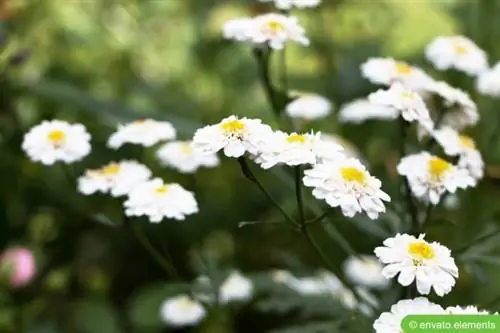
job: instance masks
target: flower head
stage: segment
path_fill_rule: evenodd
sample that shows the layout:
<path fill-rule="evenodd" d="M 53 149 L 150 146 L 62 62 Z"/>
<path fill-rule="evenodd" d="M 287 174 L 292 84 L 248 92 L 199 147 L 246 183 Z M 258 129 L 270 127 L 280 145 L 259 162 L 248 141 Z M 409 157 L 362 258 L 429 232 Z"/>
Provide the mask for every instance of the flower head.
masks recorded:
<path fill-rule="evenodd" d="M 0 272 L 5 275 L 11 287 L 18 288 L 26 285 L 30 283 L 36 274 L 36 262 L 32 251 L 23 247 L 12 247 L 3 252 L 0 257 Z"/>
<path fill-rule="evenodd" d="M 442 36 L 434 38 L 426 47 L 425 54 L 428 60 L 439 70 L 455 69 L 463 72 L 471 76 L 474 76 L 487 69 L 488 65 L 487 57 L 486 53 L 482 50 L 471 40 L 463 36 Z"/>
<path fill-rule="evenodd" d="M 425 235 L 421 235 L 417 238 L 411 235 L 403 234 L 398 234 L 394 237 L 384 240 L 383 246 L 375 248 L 375 254 L 385 266 L 382 273 L 386 278 L 390 279 L 399 274 L 398 281 L 402 286 L 408 286 L 416 281 L 417 290 L 421 294 L 428 295 L 433 287 L 436 294 L 441 297 L 450 292 L 455 283 L 455 279 L 458 278 L 458 269 L 449 249 L 442 245 L 436 242 L 430 243 L 423 239 Z"/>
<path fill-rule="evenodd" d="M 227 303 L 233 301 L 245 301 L 252 297 L 253 291 L 253 285 L 252 281 L 244 276 L 238 272 L 232 272 L 221 285 L 219 293 L 220 301 L 223 303 Z"/>
<path fill-rule="evenodd" d="M 90 140 L 90 136 L 83 125 L 79 124 L 72 124 L 59 120 L 53 120 L 51 121 L 44 121 L 40 124 L 32 128 L 25 134 L 22 145 L 22 148 L 32 161 L 39 162 L 45 165 L 51 165 L 59 161 L 67 164 L 75 162 L 80 160 L 90 153 L 91 149 Z"/>
<path fill-rule="evenodd" d="M 479 74 L 477 78 L 476 84 L 476 88 L 479 93 L 483 95 L 494 97 L 500 97 L 500 62 L 499 62 L 491 68 Z"/>
<path fill-rule="evenodd" d="M 249 41 L 251 37 L 252 28 L 253 20 L 250 18 L 238 18 L 236 19 L 232 19 L 226 22 L 223 27 L 223 37 L 226 39 L 232 39 L 238 41 Z"/>
<path fill-rule="evenodd" d="M 159 223 L 164 218 L 179 220 L 184 220 L 187 215 L 190 215 L 198 212 L 198 206 L 193 193 L 186 190 L 176 183 L 166 184 L 158 178 L 143 182 L 138 185 L 128 194 L 128 198 L 124 204 L 126 216 L 147 216 L 152 223 Z"/>
<path fill-rule="evenodd" d="M 489 312 L 485 310 L 480 310 L 476 307 L 478 306 L 470 305 L 469 305 L 464 307 L 460 306 L 454 306 L 446 308 L 445 311 L 450 314 L 459 315 L 475 315 L 479 314 L 481 315 L 485 315 L 489 314 Z"/>
<path fill-rule="evenodd" d="M 338 158 L 338 154 L 332 154 L 331 152 L 338 150 L 338 146 L 342 146 L 342 153 L 344 156 L 359 159 L 361 160 L 361 156 L 359 150 L 352 143 L 341 137 L 337 135 L 328 133 L 321 133 L 320 139 L 323 143 L 322 151 L 323 150 L 328 154 L 320 154 L 320 161 L 326 161 Z"/>
<path fill-rule="evenodd" d="M 200 303 L 186 295 L 180 295 L 166 300 L 161 307 L 161 317 L 165 323 L 171 326 L 176 327 L 192 326 L 198 324 L 206 315 L 206 311 Z"/>
<path fill-rule="evenodd" d="M 385 312 L 380 315 L 378 319 L 376 319 L 373 325 L 376 333 L 401 333 L 401 321 L 408 315 L 442 315 L 446 313 L 440 305 L 432 303 L 427 298 L 421 297 L 417 297 L 419 298 L 402 300 L 392 306 L 389 312 Z"/>
<path fill-rule="evenodd" d="M 344 215 L 348 217 L 353 217 L 356 213 L 366 212 L 369 218 L 376 219 L 380 213 L 385 212 L 385 207 L 383 201 L 390 201 L 390 197 L 386 193 L 381 190 L 381 181 L 370 175 L 366 169 L 357 159 L 351 158 L 346 158 L 328 162 L 324 162 L 314 165 L 312 169 L 306 170 L 303 180 L 305 186 L 314 187 L 313 194 L 316 198 L 324 200 L 332 207 L 340 207 Z"/>
<path fill-rule="evenodd" d="M 426 152 L 419 153 L 403 157 L 397 167 L 398 173 L 407 178 L 413 194 L 417 197 L 430 202 L 435 205 L 438 203 L 442 195 L 446 192 L 455 193 L 458 188 L 464 189 L 474 185 L 475 181 L 469 174 L 469 172 L 452 164 L 441 158 L 430 154 Z"/>
<path fill-rule="evenodd" d="M 110 148 L 117 149 L 123 145 L 128 143 L 131 144 L 140 145 L 146 147 L 150 147 L 162 141 L 175 139 L 176 135 L 176 131 L 170 122 L 162 121 L 158 121 L 151 119 L 146 119 L 144 120 L 139 120 L 123 125 L 119 125 L 117 131 L 110 136 L 107 143 Z"/>
<path fill-rule="evenodd" d="M 368 99 L 357 99 L 342 106 L 338 114 L 338 118 L 340 122 L 349 123 L 353 123 L 358 124 L 371 119 L 392 120 L 397 119 L 400 113 L 399 111 L 391 106 L 384 105 L 371 103 Z"/>
<path fill-rule="evenodd" d="M 331 111 L 332 107 L 331 102 L 327 99 L 319 95 L 313 94 L 302 94 L 286 106 L 286 111 L 287 115 L 293 118 L 298 118 L 307 120 L 311 120 L 323 118 L 329 115 Z"/>
<path fill-rule="evenodd" d="M 177 141 L 173 142 L 169 142 L 165 144 L 157 151 L 156 155 L 162 164 L 173 168 L 183 173 L 194 173 L 201 167 L 214 167 L 219 165 L 219 160 L 216 154 L 205 154 L 195 149 L 193 149 L 191 141 Z"/>
<path fill-rule="evenodd" d="M 151 171 L 146 166 L 135 161 L 122 161 L 120 162 L 112 162 L 98 169 L 87 170 L 84 175 L 78 179 L 78 188 L 79 192 L 85 195 L 90 195 L 97 192 L 106 193 L 110 193 L 114 198 L 128 194 L 135 186 L 151 177 Z"/>
<path fill-rule="evenodd" d="M 321 0 L 259 0 L 262 2 L 274 2 L 275 6 L 279 9 L 284 10 L 289 10 L 293 8 L 294 7 L 301 9 L 306 8 L 310 8 L 319 6 L 321 2 Z"/>
<path fill-rule="evenodd" d="M 383 266 L 375 256 L 363 255 L 357 257 L 351 256 L 343 263 L 345 274 L 353 283 L 370 288 L 379 289 L 386 289 L 390 283 L 382 274 Z"/>

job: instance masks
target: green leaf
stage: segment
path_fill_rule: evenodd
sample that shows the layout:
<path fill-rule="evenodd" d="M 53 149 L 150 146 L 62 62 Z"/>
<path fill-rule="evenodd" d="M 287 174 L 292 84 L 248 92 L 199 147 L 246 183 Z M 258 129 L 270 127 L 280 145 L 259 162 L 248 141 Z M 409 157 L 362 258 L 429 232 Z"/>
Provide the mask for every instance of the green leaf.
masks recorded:
<path fill-rule="evenodd" d="M 78 333 L 93 333 L 97 332 L 102 333 L 118 333 L 120 332 L 117 314 L 113 308 L 107 303 L 103 301 L 83 300 L 73 304 L 73 323 Z"/>

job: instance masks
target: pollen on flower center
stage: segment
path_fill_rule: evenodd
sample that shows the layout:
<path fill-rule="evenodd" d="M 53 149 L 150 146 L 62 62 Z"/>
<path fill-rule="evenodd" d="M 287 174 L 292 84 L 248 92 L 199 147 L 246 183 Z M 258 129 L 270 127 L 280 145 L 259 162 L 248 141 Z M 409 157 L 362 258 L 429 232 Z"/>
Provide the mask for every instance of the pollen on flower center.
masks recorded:
<path fill-rule="evenodd" d="M 305 135 L 297 134 L 292 134 L 288 136 L 287 141 L 287 142 L 292 143 L 305 143 L 306 139 Z"/>
<path fill-rule="evenodd" d="M 402 75 L 409 74 L 413 71 L 412 67 L 407 64 L 403 62 L 396 62 L 395 66 L 396 68 L 397 73 Z"/>
<path fill-rule="evenodd" d="M 66 134 L 61 130 L 53 130 L 48 133 L 48 138 L 53 144 L 58 145 L 65 139 Z"/>
<path fill-rule="evenodd" d="M 427 242 L 420 240 L 419 241 L 411 242 L 408 246 L 408 253 L 412 256 L 413 262 L 416 265 L 421 265 L 424 259 L 429 260 L 434 258 L 435 256 L 435 252 L 431 245 L 430 246 Z"/>
<path fill-rule="evenodd" d="M 341 168 L 341 174 L 344 179 L 345 180 L 349 182 L 356 182 L 360 184 L 364 184 L 366 182 L 366 178 L 365 173 L 356 168 L 352 167 L 345 167 Z"/>
<path fill-rule="evenodd" d="M 103 167 L 101 171 L 103 175 L 110 176 L 115 175 L 119 173 L 120 169 L 120 165 L 117 163 L 111 163 Z"/>
<path fill-rule="evenodd" d="M 467 136 L 463 135 L 460 135 L 459 138 L 462 145 L 464 147 L 468 149 L 474 149 L 476 148 L 475 141 L 471 138 Z"/>
<path fill-rule="evenodd" d="M 183 154 L 191 154 L 192 152 L 192 147 L 190 143 L 185 142 L 181 144 L 180 149 Z"/>
<path fill-rule="evenodd" d="M 452 167 L 452 165 L 448 162 L 438 157 L 434 157 L 429 160 L 428 165 L 429 172 L 433 178 L 441 178 L 442 175 Z"/>
<path fill-rule="evenodd" d="M 280 32 L 282 32 L 286 30 L 285 26 L 280 22 L 276 21 L 271 21 L 267 23 L 266 26 L 272 33 L 276 34 Z"/>
<path fill-rule="evenodd" d="M 468 53 L 468 48 L 462 44 L 460 43 L 455 43 L 454 46 L 455 52 L 459 55 L 464 55 Z"/>
<path fill-rule="evenodd" d="M 168 187 L 167 185 L 164 185 L 160 186 L 155 189 L 156 193 L 160 194 L 161 195 L 162 195 L 168 192 Z"/>
<path fill-rule="evenodd" d="M 245 124 L 241 121 L 236 119 L 234 119 L 221 124 L 222 129 L 227 133 L 225 134 L 235 134 L 239 135 L 243 132 L 245 128 Z"/>
<path fill-rule="evenodd" d="M 190 300 L 186 298 L 179 301 L 179 309 L 182 311 L 189 311 L 193 307 L 194 303 Z"/>

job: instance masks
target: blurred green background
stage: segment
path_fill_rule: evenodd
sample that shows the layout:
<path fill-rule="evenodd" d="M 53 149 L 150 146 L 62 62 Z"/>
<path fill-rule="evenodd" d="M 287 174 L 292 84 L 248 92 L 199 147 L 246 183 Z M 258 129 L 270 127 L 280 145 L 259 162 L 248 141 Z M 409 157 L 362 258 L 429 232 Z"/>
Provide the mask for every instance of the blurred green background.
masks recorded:
<path fill-rule="evenodd" d="M 248 0 L 0 0 L 0 246 L 25 245 L 36 251 L 40 271 L 31 285 L 15 292 L 4 286 L 0 291 L 0 332 L 73 333 L 152 333 L 168 331 L 158 318 L 158 305 L 178 282 L 190 282 L 207 268 L 196 258 L 203 257 L 220 271 L 236 267 L 249 275 L 283 267 L 299 274 L 312 274 L 322 264 L 297 232 L 282 227 L 257 225 L 238 228 L 239 221 L 277 220 L 280 216 L 252 184 L 243 178 L 236 162 L 225 158 L 219 168 L 201 170 L 191 177 L 160 167 L 152 151 L 127 146 L 117 152 L 107 149 L 104 144 L 119 122 L 148 117 L 173 122 L 183 139 L 189 139 L 197 128 L 232 114 L 261 118 L 275 126 L 261 86 L 249 46 L 221 39 L 221 28 L 226 20 L 270 11 L 273 7 Z M 494 232 L 499 227 L 500 157 L 498 142 L 489 140 L 499 124 L 498 101 L 476 95 L 472 79 L 457 73 L 437 73 L 423 57 L 423 48 L 437 35 L 464 34 L 488 52 L 491 65 L 500 58 L 500 2 L 493 0 L 373 0 L 325 0 L 319 8 L 294 12 L 306 29 L 312 45 L 306 48 L 295 45 L 286 50 L 290 89 L 323 94 L 338 106 L 377 89 L 360 76 L 359 65 L 369 57 L 390 56 L 421 66 L 436 78 L 454 78 L 448 83 L 468 90 L 478 104 L 482 122 L 472 131 L 488 165 L 486 178 L 477 188 L 460 193 L 458 209 L 439 208 L 427 237 L 456 249 L 491 231 L 493 235 L 479 245 L 470 247 L 458 260 L 461 276 L 455 289 L 440 304 L 480 304 L 500 311 L 499 295 L 500 261 L 496 248 L 499 238 Z M 121 222 L 121 205 L 105 196 L 85 197 L 76 193 L 76 177 L 86 169 L 120 158 L 137 158 L 149 165 L 156 175 L 195 191 L 201 212 L 183 222 L 165 221 L 158 225 L 143 224 L 154 245 L 170 254 L 181 278 L 168 277 Z M 46 167 L 30 162 L 20 149 L 23 133 L 42 120 L 56 118 L 84 123 L 92 135 L 93 153 L 83 161 L 72 166 L 69 176 L 60 165 Z M 397 158 L 397 123 L 371 121 L 361 125 L 340 125 L 334 115 L 312 124 L 312 128 L 339 135 L 355 145 L 389 193 L 394 196 L 396 183 L 394 168 Z M 334 264 L 339 265 L 348 256 L 341 241 L 347 240 L 357 252 L 368 253 L 401 227 L 392 212 L 373 222 L 365 218 L 343 219 L 338 212 L 324 227 L 318 226 L 313 230 Z M 234 332 L 265 332 L 309 323 L 314 320 L 301 312 L 302 304 L 277 313 L 261 311 L 257 301 L 240 308 L 231 325 Z M 287 210 L 294 212 L 293 179 L 283 170 L 277 168 L 259 175 Z M 215 319 L 196 329 L 205 332 L 228 332 L 232 329 Z M 309 197 L 308 217 L 323 206 Z"/>

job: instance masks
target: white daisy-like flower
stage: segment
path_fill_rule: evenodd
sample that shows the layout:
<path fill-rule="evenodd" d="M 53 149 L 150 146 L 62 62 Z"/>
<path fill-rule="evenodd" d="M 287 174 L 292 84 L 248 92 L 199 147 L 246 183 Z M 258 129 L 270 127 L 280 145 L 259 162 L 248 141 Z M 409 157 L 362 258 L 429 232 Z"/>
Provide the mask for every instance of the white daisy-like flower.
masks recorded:
<path fill-rule="evenodd" d="M 214 167 L 219 165 L 219 160 L 216 154 L 205 154 L 195 149 L 193 149 L 191 141 L 177 141 L 173 142 L 169 142 L 160 147 L 156 154 L 157 157 L 162 164 L 173 168 L 183 173 L 194 173 L 201 167 Z"/>
<path fill-rule="evenodd" d="M 476 88 L 479 93 L 483 95 L 494 97 L 500 97 L 500 61 L 491 68 L 479 74 L 476 81 Z"/>
<path fill-rule="evenodd" d="M 236 19 L 232 19 L 226 22 L 223 27 L 223 37 L 226 39 L 232 39 L 238 41 L 249 41 L 251 36 L 250 34 L 253 30 L 252 29 L 253 19 L 249 18 L 238 18 Z"/>
<path fill-rule="evenodd" d="M 90 135 L 82 124 L 71 124 L 67 122 L 59 120 L 52 120 L 50 121 L 44 121 L 38 125 L 30 129 L 25 135 L 22 144 L 22 148 L 33 162 L 39 162 L 45 165 L 51 165 L 57 162 L 61 162 L 68 164 L 81 160 L 90 153 L 91 149 L 90 140 Z"/>
<path fill-rule="evenodd" d="M 418 298 L 401 300 L 397 303 L 391 306 L 390 312 L 385 312 L 380 315 L 378 319 L 375 320 L 373 327 L 376 333 L 402 333 L 401 323 L 404 318 L 409 315 L 442 315 L 446 314 L 444 310 L 440 305 L 430 302 L 427 298 L 421 297 L 416 297 Z"/>
<path fill-rule="evenodd" d="M 346 158 L 328 162 L 324 162 L 314 165 L 313 168 L 305 171 L 303 181 L 305 186 L 314 187 L 313 194 L 317 199 L 324 200 L 332 207 L 340 207 L 344 216 L 351 217 L 358 213 L 366 212 L 369 218 L 376 219 L 380 213 L 385 212 L 385 207 L 383 201 L 389 202 L 390 198 L 385 192 L 381 190 L 381 181 L 370 175 L 363 164 L 359 160 L 352 158 Z"/>
<path fill-rule="evenodd" d="M 443 100 L 444 107 L 446 107 L 445 113 L 442 120 L 442 124 L 447 125 L 459 130 L 463 129 L 465 127 L 477 124 L 479 117 L 476 104 L 469 96 L 468 94 L 461 90 L 453 87 L 443 81 L 439 81 L 431 84 L 428 90 L 440 96 Z"/>
<path fill-rule="evenodd" d="M 284 10 L 289 10 L 295 7 L 300 9 L 307 8 L 311 8 L 319 6 L 321 2 L 321 0 L 260 0 L 260 2 L 274 2 L 275 6 L 279 9 Z"/>
<path fill-rule="evenodd" d="M 425 48 L 425 57 L 439 70 L 455 69 L 463 72 L 471 76 L 477 75 L 488 68 L 487 54 L 476 45 L 473 41 L 466 37 L 462 36 L 440 36 L 433 39 Z"/>
<path fill-rule="evenodd" d="M 426 129 L 431 129 L 434 125 L 424 101 L 420 95 L 413 91 L 404 87 L 400 83 L 395 83 L 387 90 L 379 90 L 369 95 L 369 102 L 375 104 L 393 108 L 398 111 L 403 119 L 409 122 L 416 121 Z"/>
<path fill-rule="evenodd" d="M 268 141 L 273 132 L 269 126 L 264 124 L 258 119 L 239 118 L 235 116 L 231 116 L 224 119 L 219 123 L 214 125 L 210 125 L 197 130 L 194 136 L 192 144 L 193 148 L 200 151 L 205 154 L 214 154 L 223 149 L 224 154 L 229 157 L 233 157 L 237 158 L 242 156 L 246 153 L 253 155 L 257 155 L 260 151 L 262 145 Z"/>
<path fill-rule="evenodd" d="M 298 22 L 297 18 L 293 17 L 289 17 L 281 14 L 270 13 L 255 17 L 253 24 L 249 33 L 251 42 L 258 44 L 262 44 L 267 43 L 272 48 L 276 50 L 280 50 L 284 48 L 286 43 L 291 42 L 295 42 L 307 46 L 309 45 L 309 40 L 305 34 L 305 30 Z"/>
<path fill-rule="evenodd" d="M 383 265 L 380 262 L 375 256 L 367 255 L 362 255 L 358 257 L 354 256 L 347 258 L 343 265 L 345 274 L 353 283 L 370 288 L 379 289 L 385 289 L 389 286 L 389 282 L 382 274 Z"/>
<path fill-rule="evenodd" d="M 176 135 L 176 131 L 170 122 L 162 121 L 158 121 L 151 119 L 146 119 L 142 120 L 138 120 L 122 125 L 118 125 L 117 129 L 109 138 L 107 143 L 110 148 L 117 149 L 126 144 L 131 144 L 140 145 L 146 147 L 150 147 L 162 141 L 175 139 Z"/>
<path fill-rule="evenodd" d="M 397 61 L 392 58 L 371 58 L 361 65 L 362 76 L 364 77 L 373 83 L 389 86 L 395 83 L 399 83 L 408 88 L 415 90 L 419 90 L 425 88 L 429 83 L 433 81 L 431 77 L 427 75 L 424 71 L 417 67 L 413 66 L 401 61 Z"/>
<path fill-rule="evenodd" d="M 163 321 L 168 325 L 175 327 L 194 326 L 204 319 L 207 313 L 204 307 L 198 302 L 187 295 L 180 295 L 166 300 L 161 307 L 160 314 Z"/>
<path fill-rule="evenodd" d="M 124 204 L 126 216 L 147 216 L 152 223 L 159 223 L 165 218 L 179 220 L 184 220 L 187 215 L 190 215 L 198 212 L 198 206 L 193 193 L 186 190 L 176 183 L 166 184 L 159 177 L 139 184 L 128 194 L 128 198 Z"/>
<path fill-rule="evenodd" d="M 329 133 L 321 133 L 320 139 L 324 142 L 322 150 L 327 151 L 325 152 L 330 152 L 338 150 L 338 146 L 341 146 L 343 148 L 342 152 L 344 156 L 349 157 L 356 158 L 361 160 L 361 156 L 359 151 L 352 143 L 341 137 L 337 135 Z M 330 160 L 333 158 L 337 158 L 339 156 L 336 154 L 329 154 L 325 155 L 320 155 L 320 162 Z"/>
<path fill-rule="evenodd" d="M 271 271 L 270 276 L 271 276 L 271 280 L 277 283 L 283 283 L 285 284 L 294 279 L 294 276 L 289 271 L 282 269 L 276 269 Z"/>
<path fill-rule="evenodd" d="M 294 100 L 287 105 L 285 111 L 287 115 L 293 118 L 297 118 L 307 120 L 313 120 L 323 118 L 327 116 L 331 113 L 332 107 L 332 103 L 326 98 L 316 94 L 301 94 Z"/>
<path fill-rule="evenodd" d="M 394 108 L 389 106 L 371 103 L 368 99 L 362 98 L 350 102 L 342 106 L 338 114 L 338 118 L 340 122 L 347 123 L 352 123 L 359 124 L 371 119 L 390 120 L 394 120 L 399 116 L 400 112 Z"/>
<path fill-rule="evenodd" d="M 257 157 L 255 161 L 260 164 L 263 169 L 268 169 L 278 164 L 285 164 L 289 166 L 294 166 L 308 164 L 314 164 L 323 159 L 334 159 L 340 157 L 343 149 L 340 145 L 335 146 L 333 143 L 322 142 L 320 133 L 301 134 L 295 133 L 288 134 L 277 130 L 273 135 L 267 144 L 261 147 L 261 154 Z"/>
<path fill-rule="evenodd" d="M 386 239 L 381 247 L 377 247 L 374 252 L 381 262 L 386 265 L 381 273 L 388 279 L 392 279 L 399 274 L 397 281 L 404 286 L 408 286 L 415 281 L 419 293 L 425 295 L 429 294 L 432 288 L 438 296 L 442 297 L 450 292 L 455 283 L 455 279 L 458 278 L 458 269 L 453 258 L 451 256 L 451 251 L 446 247 L 436 242 L 430 243 L 424 240 L 425 235 L 421 234 L 418 238 L 407 234 L 398 234 L 394 237 Z"/>
<path fill-rule="evenodd" d="M 418 198 L 428 201 L 434 205 L 438 204 L 442 195 L 446 192 L 455 193 L 458 188 L 464 189 L 475 185 L 475 180 L 472 178 L 467 170 L 460 168 L 439 157 L 431 155 L 427 152 L 416 153 L 402 158 L 397 167 L 398 173 L 407 178 L 413 194 Z"/>
<path fill-rule="evenodd" d="M 245 301 L 251 298 L 253 294 L 253 285 L 252 281 L 244 276 L 238 272 L 232 272 L 225 280 L 220 287 L 219 294 L 220 302 L 224 304 L 233 301 Z"/>
<path fill-rule="evenodd" d="M 122 161 L 120 162 L 112 162 L 98 169 L 87 170 L 83 176 L 79 177 L 78 182 L 78 188 L 79 192 L 85 195 L 90 195 L 97 192 L 106 193 L 110 193 L 114 198 L 128 194 L 136 185 L 145 181 L 151 177 L 151 171 L 146 166 L 135 161 Z"/>
<path fill-rule="evenodd" d="M 478 315 L 476 314 L 484 315 L 488 315 L 489 313 L 488 311 L 484 310 L 480 310 L 476 307 L 478 306 L 471 305 L 470 305 L 462 307 L 463 306 L 452 306 L 445 309 L 446 312 L 450 314 L 457 315 Z"/>

